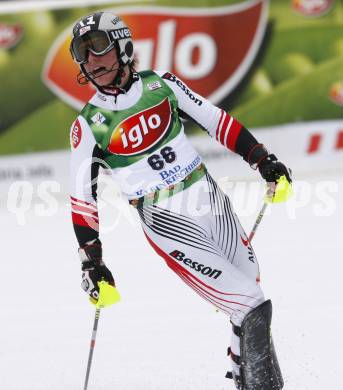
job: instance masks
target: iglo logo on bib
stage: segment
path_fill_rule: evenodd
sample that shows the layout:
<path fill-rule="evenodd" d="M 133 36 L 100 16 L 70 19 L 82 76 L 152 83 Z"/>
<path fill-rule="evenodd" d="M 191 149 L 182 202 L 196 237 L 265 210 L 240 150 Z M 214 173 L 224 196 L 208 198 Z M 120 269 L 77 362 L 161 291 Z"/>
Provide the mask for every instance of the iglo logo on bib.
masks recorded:
<path fill-rule="evenodd" d="M 112 134 L 108 147 L 108 151 L 114 154 L 129 156 L 139 154 L 149 149 L 159 142 L 164 137 L 168 130 L 171 120 L 171 109 L 169 99 L 165 98 L 161 103 L 135 114 L 126 119 L 116 126 Z"/>

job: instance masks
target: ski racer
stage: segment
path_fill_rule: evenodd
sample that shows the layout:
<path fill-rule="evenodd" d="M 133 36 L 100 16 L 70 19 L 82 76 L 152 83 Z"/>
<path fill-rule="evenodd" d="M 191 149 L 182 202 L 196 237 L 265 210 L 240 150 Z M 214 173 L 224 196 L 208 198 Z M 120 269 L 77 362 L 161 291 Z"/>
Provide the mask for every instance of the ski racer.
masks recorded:
<path fill-rule="evenodd" d="M 272 302 L 265 299 L 258 278 L 258 264 L 252 247 L 234 211 L 227 195 L 223 193 L 204 165 L 201 157 L 193 147 L 185 134 L 181 118 L 185 116 L 195 122 L 212 137 L 232 151 L 238 154 L 268 182 L 276 182 L 283 175 L 291 182 L 290 171 L 261 145 L 246 128 L 230 115 L 190 89 L 183 81 L 168 71 L 135 71 L 134 46 L 130 30 L 121 18 L 110 12 L 96 12 L 82 18 L 75 24 L 70 48 L 73 59 L 80 66 L 79 83 L 93 83 L 97 91 L 80 113 L 71 128 L 71 198 L 73 226 L 78 240 L 82 271 L 82 288 L 95 300 L 99 295 L 98 281 L 104 280 L 114 286 L 114 279 L 102 256 L 102 246 L 99 236 L 99 221 L 97 209 L 97 179 L 100 166 L 107 169 L 126 195 L 130 204 L 138 210 L 145 237 L 156 252 L 177 275 L 201 296 L 229 316 L 233 327 L 231 345 L 228 352 L 232 369 L 226 376 L 233 379 L 237 389 L 252 390 L 282 389 L 283 381 L 270 334 Z"/>

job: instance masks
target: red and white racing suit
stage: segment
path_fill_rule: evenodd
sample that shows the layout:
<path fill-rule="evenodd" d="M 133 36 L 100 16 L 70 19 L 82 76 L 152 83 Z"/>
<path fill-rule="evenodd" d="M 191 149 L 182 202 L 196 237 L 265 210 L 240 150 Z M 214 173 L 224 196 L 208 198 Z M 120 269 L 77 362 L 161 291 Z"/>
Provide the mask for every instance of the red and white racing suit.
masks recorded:
<path fill-rule="evenodd" d="M 201 157 L 192 146 L 184 133 L 182 125 L 181 132 L 166 145 L 176 153 L 177 158 L 164 175 L 149 166 L 149 157 L 160 152 L 158 147 L 137 162 L 125 167 L 111 167 L 109 170 L 132 204 L 136 206 L 141 220 L 144 233 L 149 243 L 179 277 L 203 298 L 230 316 L 231 320 L 239 326 L 246 313 L 264 301 L 264 297 L 258 281 L 258 265 L 254 252 L 226 194 L 220 189 L 202 163 Z M 73 223 L 80 246 L 99 238 L 98 230 L 99 224 L 96 197 L 96 180 L 101 158 L 101 149 L 87 121 L 81 114 L 72 126 L 71 185 L 71 196 Z M 188 88 L 183 82 L 167 72 L 155 72 L 176 96 L 179 114 L 185 114 L 207 131 L 209 135 L 231 150 L 242 155 L 246 160 L 249 153 L 258 143 L 248 130 L 228 114 Z M 133 106 L 141 99 L 143 92 L 143 79 L 138 76 L 127 91 L 115 97 L 96 93 L 90 102 L 95 107 L 121 113 Z M 238 336 L 233 336 L 231 349 L 236 355 L 240 354 Z M 103 118 L 100 114 L 92 119 L 101 126 Z M 163 197 L 154 196 L 159 190 L 169 193 Z M 170 187 L 161 179 L 172 178 Z M 141 202 L 144 196 L 150 198 L 152 202 Z"/>

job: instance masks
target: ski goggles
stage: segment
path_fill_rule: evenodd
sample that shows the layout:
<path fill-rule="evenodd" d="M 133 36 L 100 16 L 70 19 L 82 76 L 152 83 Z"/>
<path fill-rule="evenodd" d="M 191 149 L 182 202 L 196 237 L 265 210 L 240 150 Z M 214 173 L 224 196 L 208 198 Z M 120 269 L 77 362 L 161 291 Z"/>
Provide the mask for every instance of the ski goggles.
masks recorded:
<path fill-rule="evenodd" d="M 110 38 L 106 31 L 90 31 L 85 34 L 81 36 L 73 38 L 70 46 L 70 50 L 74 60 L 80 64 L 86 63 L 88 60 L 88 53 L 89 51 L 96 55 L 100 56 L 105 54 L 109 51 L 114 47 L 114 42 Z"/>

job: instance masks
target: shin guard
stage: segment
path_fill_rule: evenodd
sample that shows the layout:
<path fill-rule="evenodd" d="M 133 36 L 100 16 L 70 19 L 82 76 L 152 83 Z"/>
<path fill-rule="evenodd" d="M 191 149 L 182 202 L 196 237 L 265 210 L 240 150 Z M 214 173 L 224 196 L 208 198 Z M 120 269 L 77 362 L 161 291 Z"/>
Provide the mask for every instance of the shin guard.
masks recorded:
<path fill-rule="evenodd" d="M 283 381 L 282 376 L 276 355 L 271 335 L 271 329 L 272 307 L 271 301 L 268 300 L 263 303 L 248 313 L 244 319 L 241 326 L 240 342 L 241 360 L 241 377 L 244 390 L 278 390 L 283 388 Z"/>
<path fill-rule="evenodd" d="M 233 325 L 233 331 L 240 339 L 240 377 L 228 372 L 227 377 L 233 379 L 238 390 L 279 390 L 283 388 L 284 383 L 276 355 L 271 335 L 271 329 L 272 307 L 271 301 L 268 300 L 263 303 L 249 312 L 245 317 L 240 327 Z"/>

